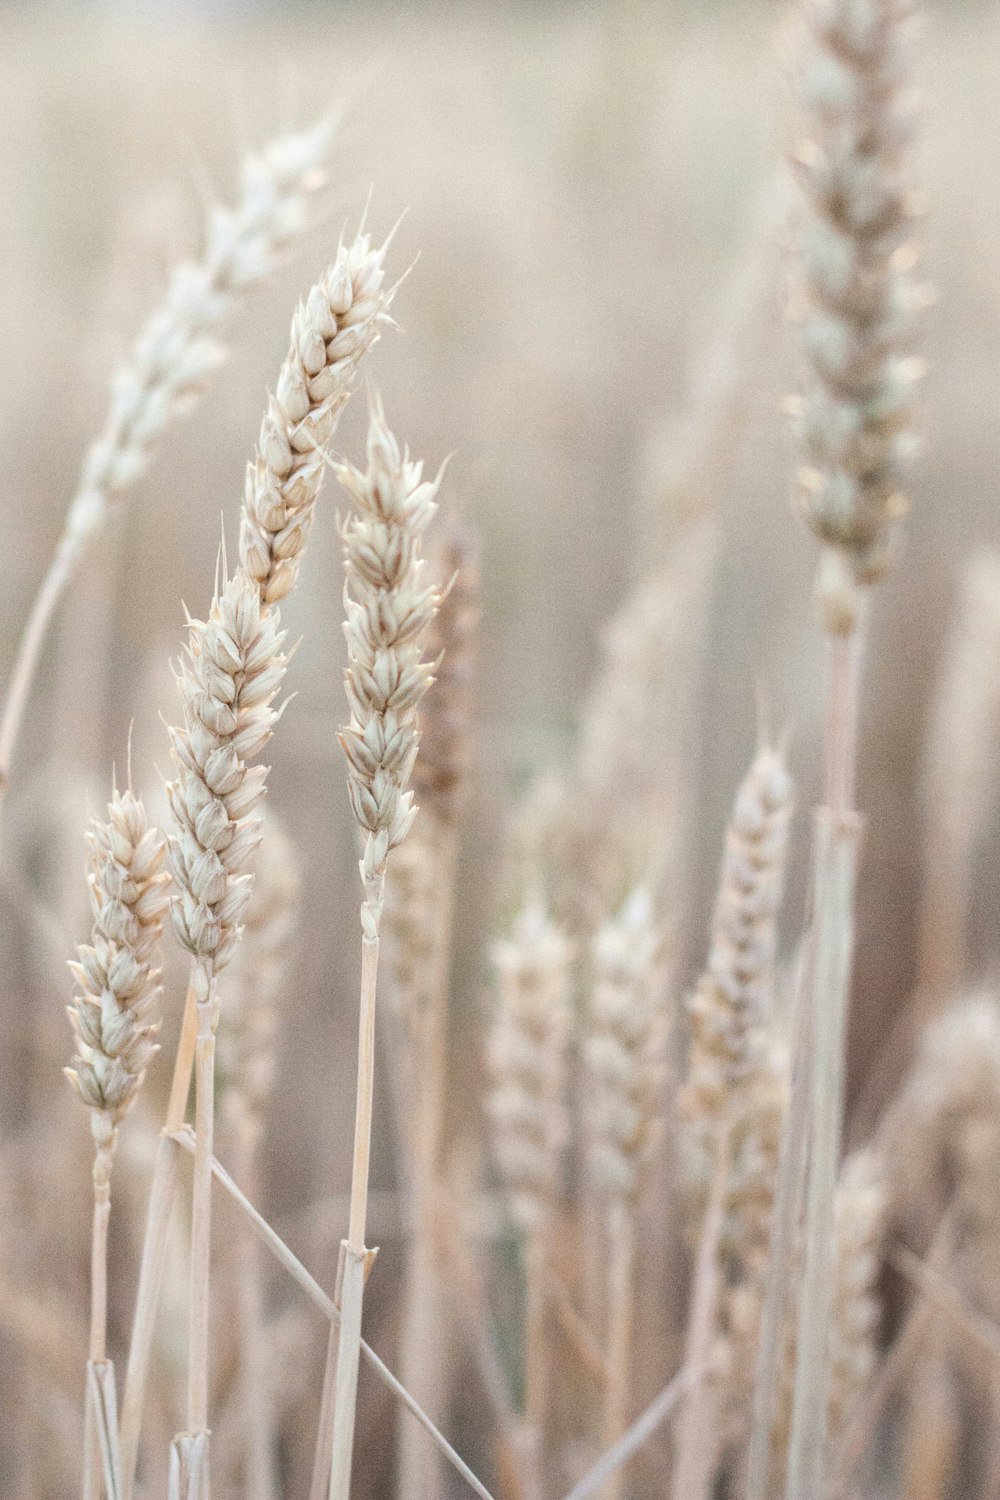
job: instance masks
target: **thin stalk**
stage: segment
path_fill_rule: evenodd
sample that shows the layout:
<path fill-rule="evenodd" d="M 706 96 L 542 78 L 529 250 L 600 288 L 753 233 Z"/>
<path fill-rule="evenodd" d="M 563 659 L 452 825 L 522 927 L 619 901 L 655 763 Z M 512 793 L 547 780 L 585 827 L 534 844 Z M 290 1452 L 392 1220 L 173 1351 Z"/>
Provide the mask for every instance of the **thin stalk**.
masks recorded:
<path fill-rule="evenodd" d="M 630 1205 L 619 1197 L 612 1203 L 609 1214 L 609 1240 L 607 1372 L 603 1410 L 602 1441 L 608 1448 L 620 1437 L 626 1426 L 630 1388 L 630 1375 L 634 1353 L 634 1294 L 636 1247 L 635 1218 Z M 604 1490 L 605 1500 L 620 1500 L 624 1492 L 624 1468 L 620 1468 Z"/>
<path fill-rule="evenodd" d="M 273 1443 L 273 1427 L 266 1347 L 264 1304 L 258 1241 L 247 1224 L 239 1250 L 238 1293 L 240 1319 L 242 1407 L 241 1416 L 244 1432 L 244 1479 L 246 1500 L 278 1500 L 279 1492 Z M 245 1154 L 248 1158 L 245 1179 L 252 1184 L 254 1175 L 251 1146 Z"/>
<path fill-rule="evenodd" d="M 806 937 L 805 956 L 796 988 L 791 1093 L 788 1114 L 783 1128 L 777 1183 L 772 1214 L 767 1280 L 755 1372 L 753 1410 L 745 1500 L 769 1500 L 773 1419 L 783 1351 L 787 1298 L 793 1278 L 793 1257 L 806 1180 L 812 1049 L 809 1004 L 812 986 L 812 967 L 815 957 L 812 931 Z"/>
<path fill-rule="evenodd" d="M 548 1296 L 547 1292 L 548 1238 L 547 1227 L 544 1223 L 530 1234 L 525 1249 L 526 1302 L 524 1333 L 524 1406 L 529 1483 L 537 1495 L 545 1491 L 541 1478 L 543 1448 L 548 1406 L 550 1368 L 547 1329 Z"/>
<path fill-rule="evenodd" d="M 853 943 L 853 918 L 859 827 L 857 818 L 844 810 L 823 809 L 817 812 L 815 845 L 816 945 L 812 1011 L 815 1063 L 812 1071 L 810 1149 L 805 1222 L 805 1261 L 799 1303 L 793 1412 L 788 1461 L 786 1500 L 812 1500 L 824 1493 L 827 1468 L 826 1440 L 829 1376 L 827 1356 L 835 1264 L 834 1203 L 842 1130 L 845 1040 Z"/>
<path fill-rule="evenodd" d="M 334 1414 L 334 1398 L 339 1337 L 339 1322 L 331 1321 L 328 1338 L 313 1468 L 308 1500 L 326 1500 L 329 1490 L 332 1456 L 332 1437 Z"/>
<path fill-rule="evenodd" d="M 672 1488 L 673 1500 L 708 1500 L 716 1454 L 713 1426 L 714 1403 L 702 1388 L 711 1350 L 718 1305 L 718 1252 L 724 1218 L 725 1203 L 730 1174 L 731 1146 L 728 1129 L 718 1128 L 715 1139 L 708 1200 L 697 1253 L 683 1366 L 690 1374 L 678 1433 Z"/>
<path fill-rule="evenodd" d="M 0 720 L 0 809 L 9 786 L 13 760 L 26 706 L 37 670 L 41 651 L 54 612 L 73 574 L 84 544 L 81 536 L 67 530 L 62 536 L 32 606 L 20 640 L 9 685 Z"/>
<path fill-rule="evenodd" d="M 212 1171 L 214 1179 L 246 1216 L 265 1246 L 316 1306 L 336 1327 L 341 1321 L 340 1307 L 322 1288 L 236 1184 L 216 1158 L 212 1159 Z M 423 1428 L 456 1470 L 482 1500 L 494 1500 L 488 1490 L 476 1477 L 399 1380 L 362 1338 L 360 1346 L 362 1356 L 377 1376 Z M 178 1146 L 193 1155 L 195 1147 L 193 1132 L 184 1126 L 173 1137 Z"/>
<path fill-rule="evenodd" d="M 365 902 L 373 920 L 362 941 L 362 958 L 355 1127 L 348 1237 L 344 1254 L 341 1326 L 336 1370 L 330 1492 L 331 1500 L 349 1500 L 367 1251 L 365 1244 L 373 1101 L 377 972 L 379 955 L 378 917 L 381 907 L 381 897 Z"/>
<path fill-rule="evenodd" d="M 204 965 L 199 980 L 195 1066 L 196 1101 L 191 1240 L 187 1423 L 188 1432 L 193 1435 L 208 1432 L 208 1397 L 212 1156 L 214 1140 L 214 1109 L 215 997 L 214 982 L 209 966 Z"/>
<path fill-rule="evenodd" d="M 123 1500 L 132 1500 L 144 1404 L 155 1328 L 168 1247 L 168 1226 L 179 1180 L 179 1148 L 174 1136 L 184 1123 L 197 1039 L 196 990 L 192 982 L 188 987 L 163 1132 L 158 1144 L 145 1230 L 122 1408 L 120 1438 Z"/>
<path fill-rule="evenodd" d="M 577 1483 L 564 1500 L 587 1500 L 601 1490 L 602 1486 L 647 1443 L 665 1421 L 670 1418 L 688 1391 L 694 1372 L 683 1368 L 670 1381 L 626 1432 Z"/>
<path fill-rule="evenodd" d="M 86 1394 L 83 1493 L 84 1500 L 100 1500 L 103 1469 L 99 1436 L 99 1413 L 95 1402 L 91 1374 L 94 1366 L 101 1365 L 106 1361 L 108 1232 L 110 1213 L 110 1174 L 114 1143 L 114 1126 L 109 1124 L 110 1138 L 97 1147 L 93 1167 L 93 1203 L 91 1253 L 91 1289 L 88 1367 Z"/>

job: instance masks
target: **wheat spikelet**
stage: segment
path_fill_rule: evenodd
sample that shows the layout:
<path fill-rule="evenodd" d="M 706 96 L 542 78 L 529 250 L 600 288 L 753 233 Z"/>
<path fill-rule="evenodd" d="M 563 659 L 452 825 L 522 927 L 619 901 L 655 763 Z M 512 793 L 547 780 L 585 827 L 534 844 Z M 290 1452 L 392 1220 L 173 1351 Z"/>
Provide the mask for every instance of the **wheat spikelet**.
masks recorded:
<path fill-rule="evenodd" d="M 726 1211 L 735 1187 L 739 1204 L 740 1174 L 771 1165 L 775 1153 L 766 1151 L 764 1124 L 771 1121 L 765 1023 L 772 1004 L 778 915 L 782 896 L 793 789 L 780 752 L 765 745 L 760 748 L 737 794 L 728 828 L 707 966 L 687 1006 L 692 1036 L 679 1103 L 693 1162 L 706 1187 L 685 1351 L 689 1368 L 704 1370 L 709 1361 L 719 1318 L 737 1317 L 743 1328 L 757 1297 L 743 1306 L 731 1300 L 720 1260 Z M 681 1419 L 673 1494 L 694 1499 L 709 1492 L 723 1428 L 713 1409 L 722 1396 L 714 1390 L 698 1395 L 688 1396 Z M 741 1333 L 729 1355 L 736 1360 L 746 1343 Z"/>
<path fill-rule="evenodd" d="M 723 1277 L 719 1316 L 719 1360 L 724 1379 L 727 1434 L 730 1444 L 740 1445 L 747 1437 L 753 1398 L 756 1358 L 763 1318 L 783 1124 L 789 1092 L 787 1047 L 768 1033 L 755 1038 L 752 1067 L 743 1080 L 739 1119 L 734 1131 L 732 1159 L 726 1193 L 726 1215 L 720 1248 Z"/>
<path fill-rule="evenodd" d="M 493 1132 L 493 1149 L 508 1193 L 514 1218 L 523 1232 L 530 1233 L 551 1218 L 558 1188 L 560 1155 L 568 1130 L 563 1097 L 565 1085 L 565 1055 L 570 1023 L 568 1004 L 571 947 L 540 904 L 529 901 L 518 915 L 509 938 L 495 944 L 492 955 L 499 993 L 499 1006 L 490 1037 L 488 1056 L 492 1084 L 488 1105 Z"/>
<path fill-rule="evenodd" d="M 518 913 L 509 937 L 495 944 L 492 955 L 500 1002 L 489 1039 L 488 1058 L 491 1088 L 487 1106 L 491 1124 L 493 1149 L 508 1196 L 513 1218 L 524 1239 L 526 1301 L 523 1332 L 524 1377 L 525 1457 L 534 1490 L 540 1489 L 548 1392 L 549 1358 L 546 1330 L 549 1238 L 557 1203 L 561 1157 L 569 1129 L 565 1105 L 566 1055 L 571 1019 L 569 1004 L 572 946 L 539 901 L 529 899 Z"/>
<path fill-rule="evenodd" d="M 291 346 L 261 426 L 256 457 L 248 464 L 240 537 L 240 560 L 247 573 L 259 586 L 263 603 L 271 605 L 286 597 L 293 587 L 310 530 L 326 461 L 322 450 L 333 435 L 341 409 L 350 395 L 359 362 L 377 338 L 389 299 L 382 289 L 386 245 L 373 249 L 368 235 L 360 233 L 349 246 L 340 245 L 337 258 L 296 311 L 291 330 Z"/>
<path fill-rule="evenodd" d="M 92 824 L 89 884 L 94 920 L 92 944 L 79 947 L 79 960 L 70 965 L 78 989 L 69 1011 L 78 1051 L 66 1075 L 91 1113 L 95 1138 L 102 1147 L 113 1147 L 114 1133 L 136 1097 L 156 1047 L 157 1020 L 156 1005 L 160 992 L 160 975 L 156 965 L 159 940 L 168 904 L 168 876 L 164 870 L 164 841 L 157 829 L 148 826 L 144 805 L 131 791 L 116 792 L 108 808 L 108 822 Z"/>
<path fill-rule="evenodd" d="M 84 1500 L 98 1500 L 103 1479 L 110 1492 L 116 1486 L 118 1473 L 116 1397 L 113 1368 L 107 1358 L 107 1246 L 110 1211 L 110 1177 L 119 1124 L 133 1104 L 156 1048 L 160 972 L 155 965 L 168 900 L 162 835 L 148 826 L 144 806 L 130 790 L 121 795 L 115 788 L 106 823 L 92 823 L 89 883 L 94 920 L 91 944 L 78 947 L 79 960 L 70 965 L 78 989 L 69 1011 L 78 1051 L 65 1074 L 89 1109 L 96 1150 L 93 1167 L 93 1220 L 91 1250 L 91 1310 L 83 1472 Z"/>
<path fill-rule="evenodd" d="M 626 1425 L 633 1358 L 636 1237 L 636 1208 L 641 1184 L 661 1133 L 664 1103 L 667 1020 L 661 958 L 661 940 L 648 890 L 642 887 L 634 891 L 619 914 L 602 925 L 591 943 L 592 978 L 584 1056 L 587 1072 L 587 1128 L 588 1162 L 592 1184 L 607 1212 L 607 1375 L 603 1402 L 602 1441 L 608 1446 L 618 1438 Z M 622 1493 L 622 1477 L 606 1491 L 607 1500 Z"/>
<path fill-rule="evenodd" d="M 878 1286 L 886 1218 L 885 1168 L 878 1154 L 872 1150 L 861 1150 L 849 1156 L 842 1165 L 835 1206 L 837 1265 L 829 1356 L 830 1370 L 828 1441 L 836 1442 L 865 1391 L 876 1366 L 881 1307 Z"/>
<path fill-rule="evenodd" d="M 234 210 L 216 206 L 209 213 L 205 246 L 200 260 L 183 262 L 173 271 L 163 300 L 138 335 L 128 358 L 114 374 L 112 398 L 104 431 L 89 452 L 67 523 L 68 533 L 85 535 L 101 523 L 110 502 L 139 478 L 148 463 L 151 446 L 173 418 L 184 411 L 206 379 L 225 357 L 216 331 L 238 295 L 269 275 L 287 246 L 306 229 L 308 197 L 323 183 L 322 164 L 333 133 L 333 119 L 327 118 L 305 132 L 281 137 L 243 163 L 240 198 Z"/>
<path fill-rule="evenodd" d="M 849 1155 L 841 1166 L 835 1200 L 835 1234 L 827 1398 L 827 1442 L 832 1452 L 876 1367 L 881 1306 L 878 1287 L 887 1213 L 885 1162 L 880 1151 L 869 1147 Z M 789 1325 L 774 1434 L 774 1484 L 781 1485 L 792 1423 L 795 1368 L 795 1328 Z"/>
<path fill-rule="evenodd" d="M 584 1053 L 590 1085 L 587 1093 L 589 1165 L 595 1187 L 602 1197 L 634 1203 L 662 1129 L 667 1027 L 666 998 L 660 962 L 661 939 L 655 923 L 649 891 L 641 887 L 632 894 L 619 914 L 601 927 L 592 944 L 593 978 Z"/>
<path fill-rule="evenodd" d="M 826 547 L 819 585 L 828 629 L 849 634 L 858 616 L 857 584 L 875 581 L 888 566 L 893 525 L 905 509 L 904 476 L 913 448 L 914 388 L 922 367 L 912 354 L 916 312 L 925 296 L 912 283 L 914 252 L 909 236 L 915 201 L 908 185 L 906 151 L 912 131 L 911 104 L 907 96 L 910 0 L 807 0 L 802 9 L 806 31 L 798 85 L 808 117 L 808 133 L 794 156 L 805 204 L 797 260 L 802 337 L 810 374 L 799 411 L 798 433 L 806 463 L 800 475 L 800 502 L 807 522 Z"/>
<path fill-rule="evenodd" d="M 188 642 L 177 676 L 184 711 L 184 726 L 170 730 L 177 778 L 167 789 L 176 829 L 169 842 L 169 861 L 178 891 L 170 903 L 174 934 L 200 965 L 205 976 L 216 976 L 233 954 L 253 884 L 249 866 L 261 836 L 257 810 L 265 793 L 266 767 L 248 765 L 268 743 L 278 715 L 272 704 L 285 672 L 284 637 L 276 610 L 263 611 L 256 584 L 240 569 L 217 592 L 207 621 L 189 620 Z"/>
<path fill-rule="evenodd" d="M 440 585 L 439 609 L 426 634 L 424 652 L 435 664 L 435 678 L 422 702 L 418 718 L 420 748 L 411 777 L 414 798 L 422 813 L 404 844 L 396 852 L 387 882 L 383 929 L 391 983 L 390 995 L 411 1041 L 416 1041 L 418 1032 L 440 997 L 434 992 L 446 982 L 447 955 L 439 951 L 450 939 L 444 906 L 452 904 L 445 894 L 453 886 L 457 824 L 467 792 L 471 756 L 470 689 L 478 614 L 479 576 L 469 534 L 456 529 L 439 550 L 435 568 Z M 419 1077 L 422 1067 L 419 1049 L 410 1059 Z"/>
<path fill-rule="evenodd" d="M 417 751 L 416 710 L 432 679 L 432 666 L 422 659 L 423 635 L 437 610 L 438 590 L 421 582 L 420 536 L 434 515 L 439 479 L 423 481 L 421 464 L 412 462 L 386 426 L 380 404 L 373 404 L 368 437 L 368 467 L 364 473 L 345 463 L 336 472 L 355 509 L 341 526 L 347 578 L 345 631 L 349 660 L 345 681 L 352 722 L 339 735 L 349 766 L 348 788 L 355 817 L 366 838 L 362 869 L 366 893 L 365 935 L 377 931 L 388 851 L 400 844 L 412 825 L 416 811 L 408 785 Z"/>
<path fill-rule="evenodd" d="M 238 294 L 269 275 L 284 249 L 306 229 L 308 196 L 324 181 L 321 168 L 334 128 L 329 117 L 305 132 L 282 137 L 243 164 L 241 197 L 235 209 L 214 208 L 209 217 L 204 252 L 199 260 L 182 262 L 172 273 L 164 299 L 141 330 L 129 355 L 113 375 L 109 408 L 102 434 L 88 452 L 56 552 L 32 606 L 18 649 L 0 720 L 0 798 L 5 792 L 27 701 L 50 620 L 90 540 L 106 519 L 109 507 L 133 485 L 148 465 L 153 445 L 173 419 L 185 411 L 224 356 L 217 332 Z"/>
<path fill-rule="evenodd" d="M 777 935 L 776 922 L 782 896 L 793 790 L 780 752 L 765 746 L 759 751 L 737 795 L 727 833 L 708 964 L 689 1002 L 691 1045 L 681 1103 L 684 1116 L 698 1132 L 735 1120 L 746 1082 L 754 1067 L 754 1049 L 771 1005 Z"/>
<path fill-rule="evenodd" d="M 438 663 L 434 682 L 422 704 L 420 714 L 420 751 L 413 769 L 412 783 L 417 804 L 438 823 L 452 828 L 460 815 L 467 791 L 471 758 L 470 695 L 474 650 L 478 627 L 480 582 L 474 543 L 469 533 L 455 529 L 440 548 L 435 567 L 442 586 L 439 610 L 428 633 L 426 648 L 429 657 Z"/>

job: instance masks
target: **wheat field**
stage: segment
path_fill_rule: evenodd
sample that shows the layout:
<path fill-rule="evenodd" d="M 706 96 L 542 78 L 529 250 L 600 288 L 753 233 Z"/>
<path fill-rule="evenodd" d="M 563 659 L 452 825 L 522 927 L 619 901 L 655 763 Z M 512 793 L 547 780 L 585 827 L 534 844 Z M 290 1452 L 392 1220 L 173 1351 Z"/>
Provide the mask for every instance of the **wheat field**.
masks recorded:
<path fill-rule="evenodd" d="M 995 272 L 1000 22 L 987 4 L 872 0 L 473 5 L 356 2 L 344 7 L 9 7 L 2 34 L 5 502 L 8 565 L 0 683 L 0 973 L 7 1035 L 0 1059 L 0 1494 L 13 1500 L 250 1500 L 481 1496 L 517 1500 L 992 1500 L 1000 1494 L 1000 996 L 999 988 L 1000 543 L 992 494 L 1000 467 L 1000 283 Z"/>

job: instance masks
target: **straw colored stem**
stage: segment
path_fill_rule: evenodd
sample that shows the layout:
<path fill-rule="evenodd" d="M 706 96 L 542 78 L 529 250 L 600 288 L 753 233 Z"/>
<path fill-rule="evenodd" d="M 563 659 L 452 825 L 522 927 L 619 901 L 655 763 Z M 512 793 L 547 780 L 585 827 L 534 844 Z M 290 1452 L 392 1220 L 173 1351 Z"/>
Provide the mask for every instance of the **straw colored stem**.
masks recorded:
<path fill-rule="evenodd" d="M 241 1329 L 242 1417 L 245 1437 L 245 1500 L 278 1500 L 279 1493 L 273 1446 L 272 1405 L 269 1390 L 261 1268 L 258 1242 L 247 1224 L 239 1253 L 238 1290 Z"/>
<path fill-rule="evenodd" d="M 331 1321 L 328 1338 L 312 1477 L 308 1500 L 326 1500 L 329 1490 L 332 1455 L 332 1438 L 337 1358 L 339 1338 L 339 1322 Z"/>
<path fill-rule="evenodd" d="M 620 1439 L 583 1477 L 566 1496 L 564 1500 L 587 1500 L 598 1492 L 650 1439 L 673 1414 L 688 1392 L 694 1372 L 684 1368 L 676 1374 Z"/>
<path fill-rule="evenodd" d="M 341 1309 L 327 1294 L 236 1184 L 216 1158 L 211 1164 L 214 1179 L 246 1216 L 265 1245 L 292 1278 L 334 1326 L 340 1325 Z M 456 1470 L 482 1500 L 494 1500 L 488 1490 L 476 1477 L 405 1388 L 363 1338 L 360 1342 L 361 1354 L 367 1363 L 400 1403 L 414 1416 Z M 195 1147 L 193 1134 L 188 1127 L 183 1127 L 171 1137 L 179 1147 L 193 1155 Z"/>
<path fill-rule="evenodd" d="M 91 1250 L 91 1296 L 89 1350 L 90 1364 L 103 1362 L 106 1357 L 107 1299 L 107 1257 L 110 1210 L 110 1149 L 99 1148 L 95 1159 L 93 1175 L 94 1191 Z M 88 1369 L 85 1409 L 85 1430 L 83 1492 L 84 1500 L 100 1500 L 102 1481 L 102 1465 L 97 1425 L 98 1417 Z"/>
<path fill-rule="evenodd" d="M 20 641 L 0 724 L 0 807 L 8 789 L 13 760 L 26 706 L 37 670 L 41 651 L 54 612 L 72 576 L 84 543 L 82 537 L 64 532 L 33 604 Z"/>
<path fill-rule="evenodd" d="M 630 1373 L 634 1351 L 634 1290 L 636 1247 L 635 1220 L 628 1204 L 617 1198 L 612 1204 L 609 1216 L 608 1330 L 607 1372 L 601 1438 L 609 1448 L 621 1435 L 626 1426 L 630 1389 Z M 624 1468 L 619 1468 L 604 1492 L 605 1500 L 620 1500 L 624 1493 Z"/>
<path fill-rule="evenodd" d="M 331 1500 L 349 1500 L 367 1251 L 365 1244 L 373 1103 L 376 995 L 379 948 L 376 917 L 374 935 L 366 934 L 362 942 L 362 962 L 355 1127 L 348 1237 L 344 1262 L 341 1309 L 342 1313 L 336 1372 L 331 1467 Z"/>
<path fill-rule="evenodd" d="M 807 1163 L 811 1059 L 812 1048 L 809 1003 L 812 987 L 811 969 L 815 959 L 812 932 L 806 938 L 805 958 L 797 988 L 794 1028 L 794 1063 L 790 1102 L 783 1133 L 769 1244 L 768 1272 L 754 1380 L 753 1419 L 750 1439 L 745 1500 L 768 1500 L 772 1457 L 772 1427 L 784 1348 L 785 1318 L 796 1238 L 804 1192 Z"/>
<path fill-rule="evenodd" d="M 163 1132 L 157 1148 L 145 1231 L 122 1406 L 121 1449 L 123 1500 L 132 1500 L 140 1435 L 156 1319 L 166 1261 L 168 1225 L 178 1186 L 179 1147 L 173 1135 L 183 1126 L 192 1075 L 197 1037 L 197 1005 L 194 985 L 189 983 Z"/>
<path fill-rule="evenodd" d="M 187 1425 L 191 1435 L 208 1431 L 209 1298 L 210 1271 L 212 1162 L 214 1138 L 214 1067 L 215 1037 L 213 1019 L 214 986 L 210 973 L 203 969 L 202 984 L 197 1005 L 197 1033 L 195 1059 L 196 1101 L 191 1243 Z"/>
<path fill-rule="evenodd" d="M 685 1347 L 684 1368 L 690 1375 L 679 1426 L 672 1490 L 673 1500 L 708 1500 L 713 1472 L 716 1449 L 712 1422 L 713 1404 L 702 1389 L 715 1328 L 718 1299 L 718 1256 L 731 1161 L 731 1145 L 728 1132 L 723 1126 L 716 1134 L 708 1201 L 698 1246 Z"/>
<path fill-rule="evenodd" d="M 845 1039 L 853 943 L 853 917 L 859 826 L 857 818 L 841 810 L 819 809 L 816 821 L 814 880 L 816 895 L 816 949 L 811 1008 L 814 1043 L 810 1120 L 810 1154 L 805 1217 L 805 1261 L 799 1303 L 793 1412 L 789 1447 L 786 1500 L 811 1500 L 824 1493 L 827 1467 L 826 1438 L 829 1374 L 827 1357 L 834 1282 L 834 1202 L 842 1129 Z M 850 782 L 841 771 L 831 778 L 831 797 L 841 795 Z M 837 755 L 830 756 L 831 773 L 843 764 Z"/>
<path fill-rule="evenodd" d="M 348 1239 L 349 1249 L 355 1257 L 364 1257 L 369 1179 L 374 1077 L 376 996 L 379 943 L 377 936 L 363 938 L 355 1127 Z"/>

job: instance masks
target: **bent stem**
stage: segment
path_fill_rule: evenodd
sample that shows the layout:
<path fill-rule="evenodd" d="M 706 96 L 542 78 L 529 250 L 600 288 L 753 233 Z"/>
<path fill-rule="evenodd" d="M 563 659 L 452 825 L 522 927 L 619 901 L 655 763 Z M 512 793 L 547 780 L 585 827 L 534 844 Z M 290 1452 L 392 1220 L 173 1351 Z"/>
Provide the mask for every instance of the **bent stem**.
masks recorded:
<path fill-rule="evenodd" d="M 180 1148 L 174 1136 L 183 1127 L 194 1064 L 198 1025 L 196 993 L 193 978 L 188 986 L 169 1099 L 162 1133 L 158 1144 L 145 1229 L 123 1400 L 120 1433 L 123 1500 L 132 1500 L 140 1436 L 156 1318 L 162 1287 L 168 1244 L 168 1227 L 178 1185 Z"/>
<path fill-rule="evenodd" d="M 348 1239 L 344 1242 L 340 1332 L 335 1376 L 330 1500 L 349 1500 L 366 1265 L 369 1256 L 365 1244 L 373 1103 L 376 995 L 379 948 L 379 926 L 384 876 L 375 876 L 366 886 L 360 1003 L 356 1110 Z"/>

